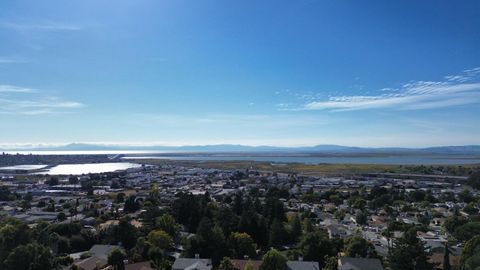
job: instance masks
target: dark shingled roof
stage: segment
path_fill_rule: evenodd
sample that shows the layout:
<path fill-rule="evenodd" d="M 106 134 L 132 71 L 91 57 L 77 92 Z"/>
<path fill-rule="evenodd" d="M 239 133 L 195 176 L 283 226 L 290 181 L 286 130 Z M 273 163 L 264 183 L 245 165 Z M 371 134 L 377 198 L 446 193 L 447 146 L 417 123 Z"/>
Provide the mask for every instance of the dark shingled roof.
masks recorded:
<path fill-rule="evenodd" d="M 308 261 L 288 261 L 287 264 L 287 268 L 290 270 L 320 270 L 318 262 Z"/>
<path fill-rule="evenodd" d="M 173 270 L 181 270 L 185 269 L 192 270 L 211 270 L 212 266 L 212 263 L 210 259 L 206 259 L 186 258 L 179 258 L 177 259 L 176 259 L 172 267 Z"/>
<path fill-rule="evenodd" d="M 365 258 L 359 258 L 343 257 L 339 259 L 339 263 L 338 270 L 384 270 L 384 269 L 379 259 Z"/>

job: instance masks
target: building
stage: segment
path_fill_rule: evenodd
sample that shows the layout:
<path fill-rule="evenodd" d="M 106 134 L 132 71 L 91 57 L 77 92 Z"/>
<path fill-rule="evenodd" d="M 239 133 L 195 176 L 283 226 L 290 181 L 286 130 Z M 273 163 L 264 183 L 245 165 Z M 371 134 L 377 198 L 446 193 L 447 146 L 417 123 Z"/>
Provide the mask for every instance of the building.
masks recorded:
<path fill-rule="evenodd" d="M 365 258 L 340 257 L 338 261 L 338 270 L 384 270 L 384 269 L 379 259 Z"/>

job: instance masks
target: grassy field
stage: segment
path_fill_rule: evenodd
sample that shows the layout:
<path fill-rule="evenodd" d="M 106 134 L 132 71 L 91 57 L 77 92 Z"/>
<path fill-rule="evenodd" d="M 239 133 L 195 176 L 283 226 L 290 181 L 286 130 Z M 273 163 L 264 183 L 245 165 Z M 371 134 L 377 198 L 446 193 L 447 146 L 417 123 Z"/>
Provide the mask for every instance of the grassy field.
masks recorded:
<path fill-rule="evenodd" d="M 168 164 L 172 164 L 190 167 L 222 169 L 255 169 L 261 171 L 265 171 L 285 173 L 293 173 L 309 175 L 328 175 L 345 174 L 368 173 L 422 173 L 416 170 L 419 166 L 390 165 L 372 164 L 312 164 L 292 163 L 278 164 L 267 162 L 245 161 L 188 161 L 170 160 L 147 159 L 143 160 L 136 160 L 136 162 L 140 163 L 156 165 Z M 462 166 L 441 166 L 444 167 L 450 167 L 453 169 L 461 168 L 467 171 L 480 169 L 480 165 L 464 165 Z M 432 168 L 436 168 L 439 166 L 435 166 Z M 460 173 L 460 175 L 464 175 L 464 173 Z"/>

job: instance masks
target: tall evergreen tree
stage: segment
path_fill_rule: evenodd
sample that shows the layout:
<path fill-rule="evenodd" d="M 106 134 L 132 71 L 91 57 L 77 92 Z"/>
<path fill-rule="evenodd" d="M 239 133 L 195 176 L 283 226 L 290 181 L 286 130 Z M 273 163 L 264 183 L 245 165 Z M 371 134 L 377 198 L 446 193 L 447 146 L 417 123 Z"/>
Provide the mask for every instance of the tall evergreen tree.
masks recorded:
<path fill-rule="evenodd" d="M 448 243 L 445 243 L 444 257 L 443 260 L 443 270 L 451 270 L 450 259 L 450 251 L 448 245 Z"/>
<path fill-rule="evenodd" d="M 433 266 L 428 261 L 427 254 L 425 250 L 424 245 L 416 235 L 417 232 L 415 228 L 412 228 L 405 232 L 403 237 L 398 240 L 390 251 L 388 258 L 389 263 L 391 269 L 398 270 L 432 270 Z"/>

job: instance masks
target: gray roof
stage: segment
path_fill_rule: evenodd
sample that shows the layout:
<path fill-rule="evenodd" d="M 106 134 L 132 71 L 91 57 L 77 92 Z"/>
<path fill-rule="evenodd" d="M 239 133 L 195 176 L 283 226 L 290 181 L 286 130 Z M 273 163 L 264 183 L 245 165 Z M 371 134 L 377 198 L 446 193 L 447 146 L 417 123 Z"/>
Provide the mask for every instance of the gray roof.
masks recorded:
<path fill-rule="evenodd" d="M 318 262 L 308 261 L 287 261 L 287 268 L 290 270 L 320 270 Z"/>
<path fill-rule="evenodd" d="M 94 245 L 89 251 L 92 255 L 100 258 L 107 258 L 114 249 L 121 249 L 121 247 L 114 245 Z"/>
<path fill-rule="evenodd" d="M 212 266 L 212 263 L 210 259 L 206 259 L 186 258 L 180 258 L 176 259 L 172 267 L 172 270 L 211 270 Z"/>
<path fill-rule="evenodd" d="M 380 260 L 379 259 L 365 258 L 363 258 L 343 257 L 339 259 L 339 263 L 338 270 L 384 270 Z"/>

